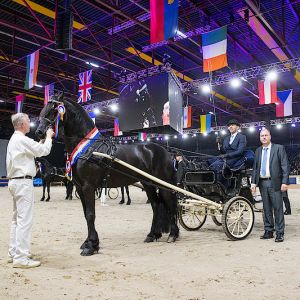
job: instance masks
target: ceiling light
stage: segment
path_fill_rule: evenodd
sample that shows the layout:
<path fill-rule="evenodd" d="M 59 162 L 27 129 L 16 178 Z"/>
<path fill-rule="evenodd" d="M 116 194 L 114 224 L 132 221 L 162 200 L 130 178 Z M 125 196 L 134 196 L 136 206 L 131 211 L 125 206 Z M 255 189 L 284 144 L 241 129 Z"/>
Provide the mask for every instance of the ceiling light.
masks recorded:
<path fill-rule="evenodd" d="M 167 134 L 164 138 L 165 140 L 169 140 L 169 136 Z"/>
<path fill-rule="evenodd" d="M 36 84 L 34 85 L 37 87 L 42 88 L 43 86 L 44 85 Z"/>
<path fill-rule="evenodd" d="M 184 139 L 188 138 L 188 135 L 187 134 L 183 134 L 182 137 Z"/>
<path fill-rule="evenodd" d="M 206 131 L 205 133 L 204 131 L 203 136 L 207 136 L 208 135 Z"/>
<path fill-rule="evenodd" d="M 278 76 L 277 77 L 277 72 L 275 71 L 269 71 L 266 76 L 267 79 L 272 80 L 276 80 Z"/>
<path fill-rule="evenodd" d="M 34 122 L 30 122 L 30 127 L 35 127 L 35 123 Z"/>
<path fill-rule="evenodd" d="M 116 104 L 112 104 L 111 106 L 110 104 L 110 109 L 114 112 L 116 112 L 118 109 L 118 105 Z"/>
<path fill-rule="evenodd" d="M 99 115 L 101 113 L 99 109 L 100 108 L 94 108 L 93 111 L 95 115 Z"/>
<path fill-rule="evenodd" d="M 203 93 L 207 93 L 206 94 L 211 92 L 211 90 L 210 85 L 206 84 L 205 84 L 201 86 L 201 89 Z"/>
<path fill-rule="evenodd" d="M 222 135 L 225 135 L 226 134 L 226 130 L 223 129 L 221 132 Z"/>
<path fill-rule="evenodd" d="M 90 62 L 86 61 L 86 64 L 90 65 L 94 67 L 98 68 L 101 67 L 97 64 Z"/>
<path fill-rule="evenodd" d="M 296 127 L 296 124 L 292 123 L 291 126 L 292 127 Z"/>
<path fill-rule="evenodd" d="M 230 82 L 230 83 L 233 88 L 237 88 L 241 86 L 241 80 L 238 78 L 232 78 Z"/>
<path fill-rule="evenodd" d="M 249 131 L 252 132 L 256 131 L 255 130 L 255 129 L 252 125 L 250 128 L 249 126 Z"/>
<path fill-rule="evenodd" d="M 147 138 L 147 141 L 150 142 L 150 138 Z"/>
<path fill-rule="evenodd" d="M 177 135 L 176 136 L 175 134 L 174 139 L 177 139 Z"/>
<path fill-rule="evenodd" d="M 277 124 L 276 127 L 277 129 L 281 129 L 282 127 L 282 125 L 281 124 Z"/>

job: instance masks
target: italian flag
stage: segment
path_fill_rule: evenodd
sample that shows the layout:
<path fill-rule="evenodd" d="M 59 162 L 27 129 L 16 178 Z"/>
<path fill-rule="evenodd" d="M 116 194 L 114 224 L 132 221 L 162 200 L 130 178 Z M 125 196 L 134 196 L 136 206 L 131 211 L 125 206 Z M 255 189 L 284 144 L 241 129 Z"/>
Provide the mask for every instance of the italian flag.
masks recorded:
<path fill-rule="evenodd" d="M 24 87 L 27 91 L 36 85 L 37 72 L 38 70 L 39 56 L 39 50 L 38 50 L 33 53 L 27 56 L 27 67 L 25 85 Z"/>

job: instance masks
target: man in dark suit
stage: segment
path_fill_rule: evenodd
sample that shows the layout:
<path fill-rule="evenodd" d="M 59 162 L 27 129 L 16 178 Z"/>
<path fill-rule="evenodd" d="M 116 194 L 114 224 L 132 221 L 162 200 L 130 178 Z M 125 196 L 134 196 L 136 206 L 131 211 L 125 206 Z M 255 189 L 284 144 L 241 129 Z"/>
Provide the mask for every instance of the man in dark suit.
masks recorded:
<path fill-rule="evenodd" d="M 275 242 L 284 242 L 284 228 L 283 197 L 282 193 L 287 191 L 288 186 L 289 166 L 286 152 L 283 146 L 281 145 L 271 143 L 271 138 L 270 131 L 264 127 L 260 133 L 260 140 L 262 144 L 256 151 L 254 162 L 251 189 L 254 194 L 258 185 L 259 187 L 262 198 L 264 211 L 264 233 L 261 237 L 261 239 L 268 239 L 273 238 L 274 222 L 273 211 L 275 218 L 275 225 L 276 237 Z"/>
<path fill-rule="evenodd" d="M 231 169 L 235 169 L 235 167 L 239 165 L 239 161 L 243 159 L 243 154 L 246 149 L 247 139 L 246 141 L 246 136 L 238 132 L 238 131 L 240 127 L 240 123 L 235 119 L 231 119 L 227 124 L 228 129 L 230 133 L 230 135 L 226 136 L 224 139 L 222 146 L 220 150 L 222 154 L 221 156 L 222 158 L 226 158 L 226 163 L 229 167 Z"/>
<path fill-rule="evenodd" d="M 177 185 L 182 187 L 182 183 L 184 174 L 185 162 L 184 162 L 182 154 L 179 152 L 177 153 L 176 154 L 177 168 L 176 177 Z"/>

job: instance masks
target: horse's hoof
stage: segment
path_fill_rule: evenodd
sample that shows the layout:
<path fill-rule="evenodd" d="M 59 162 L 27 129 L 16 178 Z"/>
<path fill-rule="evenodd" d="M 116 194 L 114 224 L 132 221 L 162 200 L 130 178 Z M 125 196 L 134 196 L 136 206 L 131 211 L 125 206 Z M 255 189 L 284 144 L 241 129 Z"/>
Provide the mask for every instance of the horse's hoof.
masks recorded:
<path fill-rule="evenodd" d="M 126 205 L 130 205 L 131 203 L 132 202 L 127 202 Z"/>
<path fill-rule="evenodd" d="M 147 199 L 146 204 L 149 204 L 150 202 L 150 200 L 148 200 Z"/>
<path fill-rule="evenodd" d="M 88 248 L 84 248 L 82 252 L 79 254 L 82 256 L 90 256 L 94 254 L 95 252 L 95 250 L 93 249 Z"/>
<path fill-rule="evenodd" d="M 175 242 L 178 236 L 170 236 L 169 234 L 167 241 L 167 243 L 171 243 Z"/>
<path fill-rule="evenodd" d="M 44 198 L 41 198 L 40 201 L 44 201 Z"/>
<path fill-rule="evenodd" d="M 124 204 L 124 201 L 121 200 L 119 203 L 120 204 Z"/>
<path fill-rule="evenodd" d="M 44 201 L 49 202 L 50 199 L 47 199 Z"/>
<path fill-rule="evenodd" d="M 83 242 L 83 243 L 80 247 L 81 251 L 82 250 L 87 247 L 86 246 L 87 241 Z"/>
<path fill-rule="evenodd" d="M 144 241 L 146 243 L 154 242 L 156 240 L 155 237 L 149 236 L 148 235 Z"/>

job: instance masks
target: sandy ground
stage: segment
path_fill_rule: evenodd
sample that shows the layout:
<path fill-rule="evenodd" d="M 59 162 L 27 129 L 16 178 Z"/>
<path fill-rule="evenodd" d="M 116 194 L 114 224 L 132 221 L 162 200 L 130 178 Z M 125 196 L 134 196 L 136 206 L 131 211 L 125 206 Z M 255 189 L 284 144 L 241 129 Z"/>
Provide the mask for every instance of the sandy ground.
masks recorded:
<path fill-rule="evenodd" d="M 131 193 L 133 201 L 132 206 L 118 205 L 120 198 L 109 201 L 109 206 L 101 206 L 98 199 L 96 225 L 101 243 L 100 253 L 89 257 L 81 257 L 79 247 L 86 237 L 87 231 L 80 200 L 64 200 L 65 191 L 63 187 L 52 187 L 52 198 L 50 202 L 40 202 L 41 188 L 35 188 L 36 199 L 34 217 L 32 252 L 42 263 L 42 267 L 26 270 L 14 269 L 11 264 L 6 264 L 7 247 L 12 209 L 12 202 L 7 188 L 0 188 L 1 213 L 0 224 L 0 299 L 149 299 L 300 299 L 300 237 L 300 201 L 299 190 L 291 190 L 290 195 L 293 214 L 286 217 L 286 240 L 282 243 L 276 243 L 272 240 L 260 240 L 259 237 L 263 230 L 261 213 L 256 213 L 255 225 L 251 234 L 246 240 L 234 242 L 227 239 L 221 227 L 217 227 L 209 218 L 203 228 L 196 232 L 189 232 L 181 228 L 180 237 L 175 244 L 167 244 L 165 235 L 159 242 L 144 244 L 143 241 L 150 228 L 152 214 L 150 206 L 146 204 L 146 195 L 138 189 L 131 186 Z"/>

